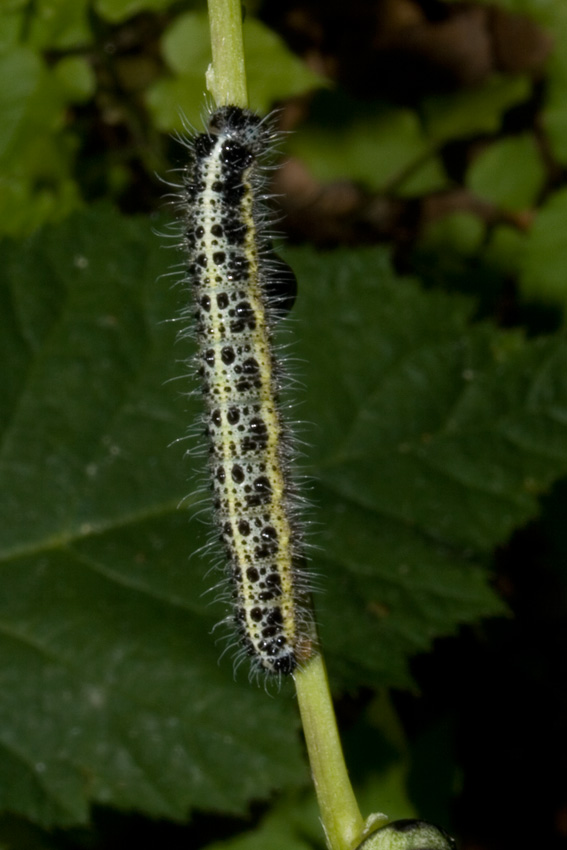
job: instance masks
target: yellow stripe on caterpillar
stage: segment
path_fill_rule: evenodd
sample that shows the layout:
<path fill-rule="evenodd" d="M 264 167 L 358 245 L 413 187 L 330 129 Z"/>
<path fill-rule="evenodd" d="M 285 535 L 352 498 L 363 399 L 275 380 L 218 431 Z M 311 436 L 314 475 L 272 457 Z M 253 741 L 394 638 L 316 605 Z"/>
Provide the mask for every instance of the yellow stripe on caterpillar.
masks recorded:
<path fill-rule="evenodd" d="M 283 293 L 280 302 L 265 227 L 269 215 L 263 205 L 262 160 L 269 152 L 274 137 L 269 125 L 249 111 L 230 106 L 212 112 L 208 132 L 196 136 L 189 146 L 193 157 L 186 176 L 183 203 L 186 214 L 185 244 L 189 257 L 188 277 L 194 294 L 199 373 L 205 403 L 215 517 L 228 560 L 233 587 L 234 618 L 244 647 L 257 667 L 276 674 L 289 674 L 310 657 L 313 650 L 314 632 L 309 596 L 309 581 L 303 566 L 303 543 L 296 519 L 297 497 L 290 471 L 290 438 L 279 408 L 277 376 L 280 372 L 273 349 L 271 328 L 287 297 Z"/>

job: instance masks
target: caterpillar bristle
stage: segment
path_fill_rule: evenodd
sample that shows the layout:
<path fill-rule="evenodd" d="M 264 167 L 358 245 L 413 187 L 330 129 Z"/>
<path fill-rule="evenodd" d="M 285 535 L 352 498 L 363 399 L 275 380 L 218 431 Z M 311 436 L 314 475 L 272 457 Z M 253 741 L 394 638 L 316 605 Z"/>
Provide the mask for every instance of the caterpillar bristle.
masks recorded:
<path fill-rule="evenodd" d="M 192 158 L 183 175 L 182 186 L 167 182 L 178 193 L 175 203 L 184 215 L 183 249 L 187 258 L 186 283 L 191 290 L 192 304 L 182 311 L 184 322 L 191 318 L 191 329 L 184 328 L 179 338 L 193 337 L 198 345 L 191 372 L 204 402 L 205 414 L 191 429 L 201 449 L 190 453 L 209 456 L 209 486 L 212 490 L 215 528 L 202 550 L 219 551 L 219 541 L 227 559 L 226 580 L 215 583 L 214 594 L 232 611 L 220 624 L 230 621 L 238 637 L 234 660 L 235 670 L 248 658 L 252 679 L 264 672 L 279 679 L 292 673 L 315 652 L 315 631 L 310 596 L 314 583 L 306 567 L 303 516 L 306 502 L 291 471 L 298 451 L 278 399 L 281 391 L 295 381 L 273 345 L 273 328 L 289 311 L 295 298 L 295 277 L 289 267 L 274 254 L 272 243 L 277 216 L 270 207 L 274 197 L 267 190 L 267 181 L 273 166 L 273 152 L 279 138 L 272 117 L 262 118 L 236 106 L 225 106 L 211 112 L 205 133 L 176 136 Z M 231 638 L 222 655 L 235 644 Z"/>

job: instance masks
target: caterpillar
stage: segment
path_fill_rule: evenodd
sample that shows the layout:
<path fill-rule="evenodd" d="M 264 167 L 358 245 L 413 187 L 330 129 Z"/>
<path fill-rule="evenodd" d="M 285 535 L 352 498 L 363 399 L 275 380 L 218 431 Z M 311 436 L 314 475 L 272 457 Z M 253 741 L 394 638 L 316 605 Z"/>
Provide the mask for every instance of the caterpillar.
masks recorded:
<path fill-rule="evenodd" d="M 211 114 L 207 130 L 186 143 L 191 153 L 182 191 L 182 206 L 185 211 L 184 245 L 188 258 L 188 280 L 193 293 L 194 325 L 198 344 L 197 371 L 204 400 L 205 431 L 208 439 L 215 522 L 226 556 L 231 582 L 232 617 L 244 652 L 252 658 L 252 670 L 289 675 L 313 653 L 314 635 L 302 536 L 297 516 L 300 503 L 290 470 L 292 446 L 289 429 L 280 411 L 279 396 L 283 372 L 273 348 L 273 326 L 289 304 L 285 288 L 290 273 L 274 258 L 267 229 L 270 220 L 266 191 L 266 165 L 276 135 L 269 121 L 237 106 L 222 106 Z"/>

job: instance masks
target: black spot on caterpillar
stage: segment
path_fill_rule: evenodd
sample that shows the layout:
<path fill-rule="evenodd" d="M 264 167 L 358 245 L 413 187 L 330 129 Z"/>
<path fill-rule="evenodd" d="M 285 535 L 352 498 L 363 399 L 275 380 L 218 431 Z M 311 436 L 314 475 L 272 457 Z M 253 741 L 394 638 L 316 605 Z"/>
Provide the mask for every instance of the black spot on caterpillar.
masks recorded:
<path fill-rule="evenodd" d="M 270 123 L 243 109 L 227 105 L 211 114 L 207 131 L 187 142 L 192 158 L 186 172 L 182 202 L 186 217 L 185 246 L 188 257 L 188 277 L 193 294 L 195 327 L 199 348 L 197 357 L 209 444 L 210 469 L 217 530 L 227 557 L 233 616 L 245 652 L 252 658 L 255 669 L 277 674 L 290 674 L 313 653 L 314 631 L 298 513 L 300 505 L 290 470 L 291 439 L 278 402 L 282 370 L 273 349 L 272 330 L 275 321 L 292 306 L 295 295 L 295 279 L 290 269 L 275 258 L 267 230 L 270 218 L 266 204 L 265 163 L 275 136 Z"/>

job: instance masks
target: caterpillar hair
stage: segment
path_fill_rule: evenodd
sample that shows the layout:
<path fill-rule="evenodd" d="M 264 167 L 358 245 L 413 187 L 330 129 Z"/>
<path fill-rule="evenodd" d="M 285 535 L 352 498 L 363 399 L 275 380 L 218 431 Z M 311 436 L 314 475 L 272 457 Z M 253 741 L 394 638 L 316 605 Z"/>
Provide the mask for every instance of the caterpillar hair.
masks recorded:
<path fill-rule="evenodd" d="M 272 253 L 266 176 L 276 136 L 271 122 L 237 106 L 224 106 L 211 113 L 207 131 L 185 142 L 191 154 L 185 174 L 181 202 L 185 217 L 184 248 L 187 254 L 187 278 L 192 292 L 195 334 L 198 341 L 197 372 L 203 399 L 216 530 L 226 554 L 226 572 L 230 582 L 231 620 L 235 623 L 243 652 L 252 658 L 253 670 L 290 675 L 315 651 L 309 577 L 305 567 L 303 534 L 299 517 L 301 502 L 291 473 L 292 439 L 278 402 L 284 373 L 273 347 L 273 325 L 290 306 L 292 274 Z"/>

